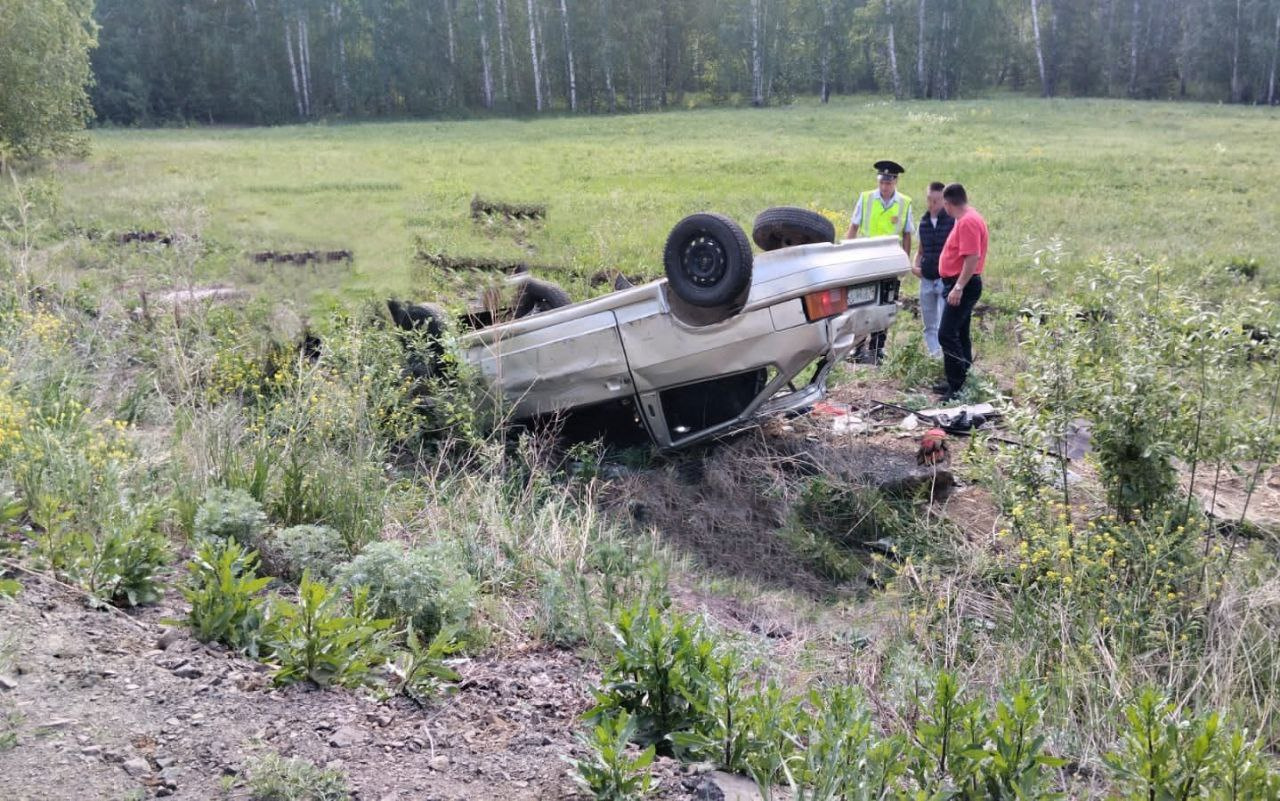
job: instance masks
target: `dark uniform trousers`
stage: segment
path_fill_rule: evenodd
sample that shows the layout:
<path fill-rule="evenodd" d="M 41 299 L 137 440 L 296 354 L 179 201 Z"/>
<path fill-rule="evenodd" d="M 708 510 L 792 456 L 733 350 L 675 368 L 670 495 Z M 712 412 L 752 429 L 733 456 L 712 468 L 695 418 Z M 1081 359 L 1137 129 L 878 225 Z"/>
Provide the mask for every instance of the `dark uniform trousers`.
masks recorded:
<path fill-rule="evenodd" d="M 947 304 L 944 308 L 939 327 L 938 338 L 943 354 L 946 378 L 951 392 L 959 392 L 964 383 L 973 360 L 970 326 L 973 310 L 982 293 L 981 275 L 974 274 L 963 289 L 960 303 L 956 306 Z M 948 295 L 955 286 L 957 278 L 943 278 L 944 290 Z"/>

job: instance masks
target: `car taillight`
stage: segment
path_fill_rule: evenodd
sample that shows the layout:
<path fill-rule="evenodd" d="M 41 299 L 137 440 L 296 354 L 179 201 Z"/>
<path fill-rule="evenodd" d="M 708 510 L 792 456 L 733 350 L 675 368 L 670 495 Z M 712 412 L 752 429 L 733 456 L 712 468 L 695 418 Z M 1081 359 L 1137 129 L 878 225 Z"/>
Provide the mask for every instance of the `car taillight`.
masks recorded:
<path fill-rule="evenodd" d="M 896 278 L 892 278 L 881 282 L 880 303 L 885 304 L 896 303 L 898 298 L 901 284 L 900 280 Z"/>
<path fill-rule="evenodd" d="M 820 291 L 803 296 L 803 302 L 806 318 L 811 322 L 840 314 L 847 309 L 847 289 L 842 287 Z"/>

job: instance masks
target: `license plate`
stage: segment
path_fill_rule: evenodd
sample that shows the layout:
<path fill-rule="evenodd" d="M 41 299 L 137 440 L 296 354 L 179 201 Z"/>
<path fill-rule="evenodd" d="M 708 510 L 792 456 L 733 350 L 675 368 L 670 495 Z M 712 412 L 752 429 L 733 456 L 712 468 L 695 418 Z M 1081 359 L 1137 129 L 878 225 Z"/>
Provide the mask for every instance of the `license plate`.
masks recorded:
<path fill-rule="evenodd" d="M 870 303 L 875 301 L 878 295 L 878 285 L 874 284 L 849 287 L 847 305 L 851 307 Z"/>

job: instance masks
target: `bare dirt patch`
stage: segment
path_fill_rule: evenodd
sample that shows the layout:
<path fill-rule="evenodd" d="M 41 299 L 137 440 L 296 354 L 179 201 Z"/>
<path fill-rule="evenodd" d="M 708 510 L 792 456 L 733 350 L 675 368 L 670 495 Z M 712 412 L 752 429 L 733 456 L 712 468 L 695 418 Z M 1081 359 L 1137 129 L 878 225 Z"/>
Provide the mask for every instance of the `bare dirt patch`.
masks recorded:
<path fill-rule="evenodd" d="M 553 650 L 519 650 L 476 658 L 457 666 L 464 679 L 457 692 L 424 709 L 402 697 L 381 704 L 369 695 L 299 686 L 273 689 L 266 667 L 215 647 L 201 645 L 180 629 L 167 633 L 159 621 L 182 613 L 171 606 L 148 609 L 135 619 L 86 608 L 79 596 L 40 578 L 23 576 L 24 589 L 14 601 L 0 604 L 0 630 L 16 652 L 10 689 L 0 689 L 6 708 L 17 711 L 17 746 L 0 752 L 0 779 L 6 799 L 120 798 L 139 791 L 148 797 L 219 798 L 224 775 L 234 782 L 250 757 L 273 752 L 343 769 L 358 799 L 503 799 L 509 801 L 572 797 L 575 792 L 561 756 L 575 753 L 574 732 L 581 729 L 580 715 L 591 704 L 588 689 L 599 678 L 593 668 L 571 653 Z M 684 777 L 674 765 L 662 766 L 659 798 L 687 798 Z M 235 787 L 229 797 L 247 798 L 244 787 Z"/>

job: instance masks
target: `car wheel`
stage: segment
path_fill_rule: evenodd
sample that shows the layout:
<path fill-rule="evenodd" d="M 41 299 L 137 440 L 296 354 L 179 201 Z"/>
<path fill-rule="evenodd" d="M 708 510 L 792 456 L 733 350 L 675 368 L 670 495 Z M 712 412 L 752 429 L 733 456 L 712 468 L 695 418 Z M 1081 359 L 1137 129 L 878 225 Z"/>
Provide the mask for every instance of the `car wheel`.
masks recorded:
<path fill-rule="evenodd" d="M 794 207 L 774 207 L 766 210 L 756 217 L 753 227 L 752 240 L 765 252 L 799 245 L 834 242 L 836 235 L 834 224 L 821 214 L 805 209 Z"/>
<path fill-rule="evenodd" d="M 720 214 L 700 213 L 684 218 L 671 230 L 664 251 L 664 268 L 670 287 L 678 299 L 692 306 L 721 312 L 721 318 L 731 315 L 744 300 L 750 286 L 752 270 L 752 252 L 745 234 L 735 222 Z"/>
<path fill-rule="evenodd" d="M 552 282 L 530 279 L 520 287 L 515 305 L 514 317 L 518 319 L 529 315 L 570 305 L 572 301 L 567 292 Z"/>

